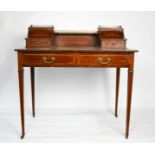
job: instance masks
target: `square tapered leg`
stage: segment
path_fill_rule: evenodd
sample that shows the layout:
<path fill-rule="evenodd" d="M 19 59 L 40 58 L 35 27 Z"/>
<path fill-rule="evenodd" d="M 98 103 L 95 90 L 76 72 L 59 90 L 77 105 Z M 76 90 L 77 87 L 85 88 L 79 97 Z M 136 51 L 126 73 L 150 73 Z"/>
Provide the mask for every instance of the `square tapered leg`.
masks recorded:
<path fill-rule="evenodd" d="M 126 137 L 127 139 L 129 135 L 129 131 L 130 119 L 131 105 L 132 96 L 132 92 L 133 80 L 133 70 L 128 69 L 128 82 L 127 86 L 128 84 L 127 89 L 127 107 L 126 111 L 127 109 L 126 114 Z"/>
<path fill-rule="evenodd" d="M 116 71 L 116 91 L 115 104 L 115 117 L 119 116 L 118 115 L 118 104 L 119 90 L 120 76 L 120 68 L 117 68 Z"/>
<path fill-rule="evenodd" d="M 31 83 L 31 87 L 32 101 L 32 114 L 34 118 L 35 116 L 35 71 L 34 67 L 30 67 Z"/>
<path fill-rule="evenodd" d="M 21 137 L 23 140 L 25 133 L 25 128 L 24 113 L 24 71 L 23 67 L 19 67 L 18 69 L 19 83 L 19 87 L 20 101 L 20 106 L 21 120 L 21 128 L 22 132 Z"/>

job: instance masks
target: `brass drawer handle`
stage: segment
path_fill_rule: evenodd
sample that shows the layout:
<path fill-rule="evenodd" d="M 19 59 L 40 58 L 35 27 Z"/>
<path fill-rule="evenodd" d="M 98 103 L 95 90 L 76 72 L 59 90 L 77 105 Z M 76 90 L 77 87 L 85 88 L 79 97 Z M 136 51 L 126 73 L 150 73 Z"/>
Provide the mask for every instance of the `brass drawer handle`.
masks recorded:
<path fill-rule="evenodd" d="M 112 42 L 111 45 L 113 45 L 113 46 L 117 44 L 114 42 Z"/>
<path fill-rule="evenodd" d="M 38 45 L 40 45 L 42 43 L 39 41 L 35 43 Z"/>
<path fill-rule="evenodd" d="M 49 63 L 47 64 L 52 63 L 54 63 L 56 59 L 55 57 L 49 57 L 51 58 L 43 57 L 43 62 L 45 63 Z"/>
<path fill-rule="evenodd" d="M 101 58 L 101 57 L 97 59 L 98 63 L 103 64 L 107 64 L 111 62 L 111 59 L 109 58 Z"/>

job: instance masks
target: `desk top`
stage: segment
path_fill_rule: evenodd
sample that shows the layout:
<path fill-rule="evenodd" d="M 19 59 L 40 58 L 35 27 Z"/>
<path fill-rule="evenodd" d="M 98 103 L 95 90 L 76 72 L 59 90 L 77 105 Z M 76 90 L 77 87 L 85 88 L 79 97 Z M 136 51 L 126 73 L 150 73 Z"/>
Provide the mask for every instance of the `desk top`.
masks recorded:
<path fill-rule="evenodd" d="M 107 49 L 100 47 L 60 47 L 52 46 L 54 47 L 46 48 L 30 48 L 22 47 L 24 48 L 15 49 L 15 51 L 21 51 L 25 52 L 29 51 L 36 52 L 74 52 L 72 53 L 81 52 L 102 52 L 100 53 L 105 52 L 124 52 L 122 53 L 126 52 L 128 53 L 129 52 L 138 52 L 138 50 L 123 48 L 125 49 L 120 48 L 122 49 L 108 49 L 107 47 Z"/>

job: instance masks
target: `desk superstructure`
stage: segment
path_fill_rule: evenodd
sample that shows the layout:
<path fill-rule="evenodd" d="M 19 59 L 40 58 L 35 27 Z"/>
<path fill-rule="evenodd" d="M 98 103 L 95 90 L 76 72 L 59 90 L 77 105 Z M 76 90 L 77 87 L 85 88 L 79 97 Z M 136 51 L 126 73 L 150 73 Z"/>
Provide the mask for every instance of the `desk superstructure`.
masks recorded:
<path fill-rule="evenodd" d="M 94 32 L 64 31 L 55 31 L 53 26 L 30 26 L 28 29 L 28 34 L 26 40 L 26 47 L 18 49 L 16 49 L 18 57 L 18 64 L 19 86 L 20 101 L 21 121 L 21 125 L 22 133 L 21 138 L 24 138 L 25 132 L 24 109 L 24 67 L 30 67 L 31 79 L 32 105 L 32 109 L 33 117 L 35 117 L 35 67 L 73 67 L 106 68 L 116 68 L 116 90 L 115 111 L 115 115 L 117 118 L 118 104 L 119 89 L 120 73 L 120 68 L 128 68 L 127 93 L 127 101 L 126 122 L 126 126 L 125 135 L 127 139 L 129 135 L 130 112 L 131 108 L 132 88 L 134 67 L 134 55 L 137 50 L 127 49 L 126 46 L 126 40 L 124 36 L 124 32 L 122 26 L 114 27 L 98 27 L 98 30 Z"/>

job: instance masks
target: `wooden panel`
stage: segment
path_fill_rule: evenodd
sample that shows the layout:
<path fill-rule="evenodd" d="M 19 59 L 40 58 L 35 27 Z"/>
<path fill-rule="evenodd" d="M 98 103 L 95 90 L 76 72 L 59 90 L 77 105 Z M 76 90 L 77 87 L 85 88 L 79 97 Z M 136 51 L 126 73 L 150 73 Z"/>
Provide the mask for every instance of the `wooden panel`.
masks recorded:
<path fill-rule="evenodd" d="M 54 28 L 52 27 L 35 27 L 31 26 L 30 28 L 29 26 L 28 33 L 28 37 L 39 37 L 37 36 L 41 37 L 39 36 L 45 37 L 49 37 L 53 36 L 54 32 Z"/>
<path fill-rule="evenodd" d="M 100 41 L 99 40 L 98 35 L 94 34 L 79 34 L 75 35 L 69 34 L 63 34 L 59 35 L 60 34 L 54 36 L 54 44 L 57 46 L 72 46 L 76 47 L 78 46 L 82 47 L 93 46 L 99 46 Z"/>
<path fill-rule="evenodd" d="M 116 27 L 112 27 L 114 28 L 110 27 L 112 28 L 108 27 L 110 28 L 106 27 L 107 28 L 103 27 L 99 27 L 98 30 L 99 37 L 103 39 L 104 38 L 119 38 L 123 39 L 124 37 L 124 31 L 122 27 L 120 26 Z"/>
<path fill-rule="evenodd" d="M 58 54 L 60 55 L 54 54 L 24 54 L 23 57 L 23 62 L 24 66 L 43 66 L 47 67 L 52 66 L 73 66 L 75 63 L 75 56 L 72 54 Z"/>
<path fill-rule="evenodd" d="M 130 62 L 129 57 L 130 59 L 129 55 L 113 55 L 111 54 L 107 55 L 109 54 L 89 55 L 82 54 L 78 56 L 78 64 L 79 66 L 92 67 L 125 67 L 129 66 Z"/>

